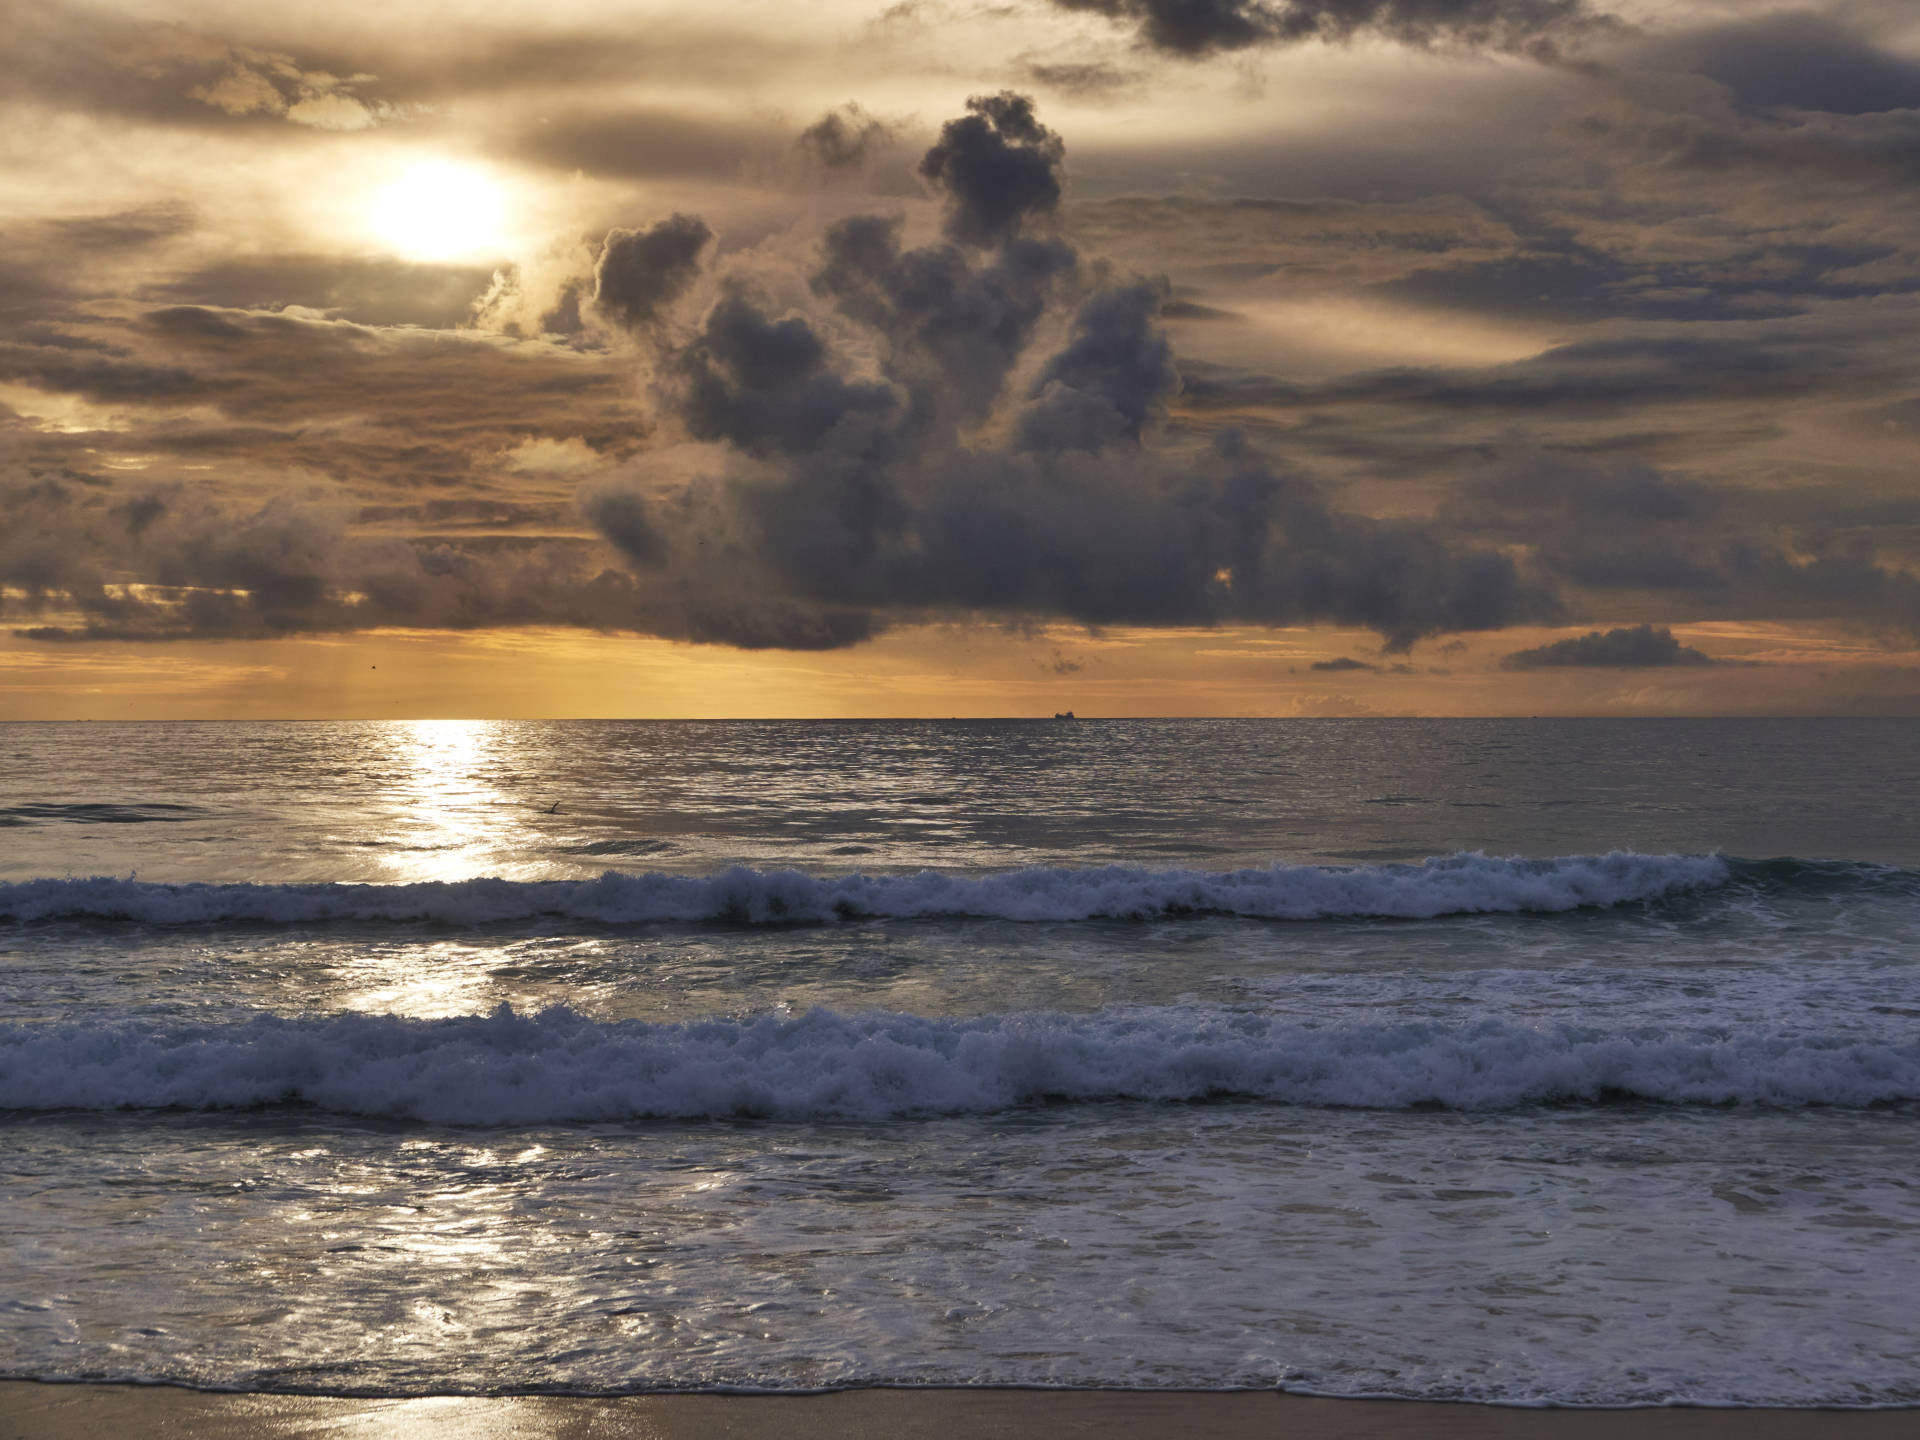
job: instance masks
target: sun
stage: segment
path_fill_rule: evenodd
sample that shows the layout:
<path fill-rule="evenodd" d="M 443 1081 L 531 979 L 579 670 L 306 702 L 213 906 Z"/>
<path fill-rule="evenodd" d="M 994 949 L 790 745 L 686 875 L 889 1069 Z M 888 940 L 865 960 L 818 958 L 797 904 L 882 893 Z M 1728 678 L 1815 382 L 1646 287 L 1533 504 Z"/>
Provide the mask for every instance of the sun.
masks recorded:
<path fill-rule="evenodd" d="M 376 195 L 372 212 L 373 228 L 395 253 L 417 262 L 492 258 L 501 249 L 504 202 L 500 186 L 480 167 L 448 161 L 417 162 Z"/>

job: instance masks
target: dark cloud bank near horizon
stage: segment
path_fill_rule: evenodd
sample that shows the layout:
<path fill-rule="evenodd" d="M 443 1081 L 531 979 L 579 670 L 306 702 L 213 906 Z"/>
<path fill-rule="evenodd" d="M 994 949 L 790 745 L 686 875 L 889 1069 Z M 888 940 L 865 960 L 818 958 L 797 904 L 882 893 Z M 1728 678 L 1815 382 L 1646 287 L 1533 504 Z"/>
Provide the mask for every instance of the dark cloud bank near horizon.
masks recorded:
<path fill-rule="evenodd" d="M 1506 655 L 1502 663 L 1508 669 L 1573 668 L 1639 668 L 1706 665 L 1712 663 L 1704 652 L 1681 645 L 1668 628 L 1644 624 L 1594 632 Z"/>

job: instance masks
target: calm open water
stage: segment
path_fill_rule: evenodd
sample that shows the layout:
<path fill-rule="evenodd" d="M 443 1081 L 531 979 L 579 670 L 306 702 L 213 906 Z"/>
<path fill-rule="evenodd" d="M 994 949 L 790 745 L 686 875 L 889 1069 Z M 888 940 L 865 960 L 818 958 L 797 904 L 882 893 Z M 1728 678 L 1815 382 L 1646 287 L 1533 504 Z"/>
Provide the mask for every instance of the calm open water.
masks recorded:
<path fill-rule="evenodd" d="M 1906 721 L 1318 721 L 0 725 L 0 1375 L 389 1394 L 964 1384 L 1246 1387 L 1535 1403 L 1920 1404 L 1920 821 L 1920 724 Z"/>

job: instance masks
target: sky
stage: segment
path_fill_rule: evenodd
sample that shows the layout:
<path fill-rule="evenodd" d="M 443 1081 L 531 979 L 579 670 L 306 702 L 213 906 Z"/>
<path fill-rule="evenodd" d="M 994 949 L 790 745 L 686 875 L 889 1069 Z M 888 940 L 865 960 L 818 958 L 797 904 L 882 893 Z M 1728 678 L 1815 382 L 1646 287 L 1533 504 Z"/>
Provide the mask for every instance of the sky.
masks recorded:
<path fill-rule="evenodd" d="M 365 3 L 0 4 L 0 718 L 558 716 L 1920 714 L 1920 6 L 1893 0 L 912 0 Z"/>

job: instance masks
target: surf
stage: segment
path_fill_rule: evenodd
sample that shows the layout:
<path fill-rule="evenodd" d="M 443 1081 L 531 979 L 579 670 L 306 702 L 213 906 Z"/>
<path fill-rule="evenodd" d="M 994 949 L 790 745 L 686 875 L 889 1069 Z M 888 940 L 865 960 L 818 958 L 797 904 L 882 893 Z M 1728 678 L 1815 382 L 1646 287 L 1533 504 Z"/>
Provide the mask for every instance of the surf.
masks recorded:
<path fill-rule="evenodd" d="M 109 877 L 38 879 L 0 885 L 0 920 L 23 922 L 84 919 L 166 925 L 321 925 L 335 923 L 424 922 L 470 927 L 544 918 L 611 924 L 732 922 L 749 924 L 818 923 L 874 918 L 975 918 L 1044 922 L 1221 914 L 1276 920 L 1349 918 L 1426 919 L 1463 914 L 1550 913 L 1652 900 L 1726 884 L 1735 871 L 1720 855 L 1649 855 L 1617 851 L 1601 855 L 1530 859 L 1461 853 L 1416 863 L 1345 867 L 1282 864 L 1239 870 L 1029 867 L 1002 873 L 914 872 L 818 876 L 791 869 L 728 868 L 705 876 L 607 871 L 596 879 L 516 881 L 496 878 L 386 884 L 159 883 Z"/>

